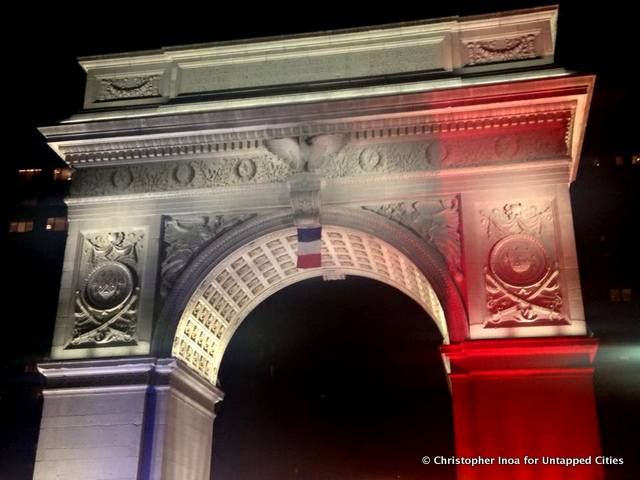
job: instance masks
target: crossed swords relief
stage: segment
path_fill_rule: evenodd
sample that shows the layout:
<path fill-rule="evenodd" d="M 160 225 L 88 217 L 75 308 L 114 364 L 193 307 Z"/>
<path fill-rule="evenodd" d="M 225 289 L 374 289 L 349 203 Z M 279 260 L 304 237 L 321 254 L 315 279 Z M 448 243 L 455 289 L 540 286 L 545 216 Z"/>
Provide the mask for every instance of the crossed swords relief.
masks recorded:
<path fill-rule="evenodd" d="M 511 321 L 519 323 L 533 323 L 541 320 L 541 313 L 545 320 L 555 321 L 562 320 L 562 316 L 559 311 L 562 304 L 562 300 L 559 294 L 559 272 L 556 265 L 553 269 L 548 268 L 543 278 L 534 285 L 525 287 L 515 287 L 507 284 L 499 279 L 496 275 L 492 273 L 489 267 L 484 267 L 488 299 L 487 304 L 491 317 L 486 323 L 490 325 L 497 325 Z"/>
<path fill-rule="evenodd" d="M 90 263 L 96 267 L 86 278 L 82 289 L 76 290 L 75 295 L 74 327 L 72 336 L 65 348 L 95 344 L 120 343 L 136 343 L 136 324 L 137 304 L 140 288 L 135 285 L 135 278 L 130 268 L 123 260 L 137 262 L 136 246 L 140 239 L 134 234 L 127 235 L 123 232 L 112 232 L 105 235 L 98 235 L 92 239 L 86 238 L 90 250 L 86 252 Z M 91 279 L 101 283 L 95 286 L 97 296 L 107 300 L 116 293 L 118 282 L 118 271 L 130 280 L 130 291 L 121 302 L 116 305 L 103 308 L 92 306 L 85 297 L 86 290 L 91 286 Z M 111 268 L 117 271 L 106 272 L 101 276 L 92 277 L 95 272 Z"/>
<path fill-rule="evenodd" d="M 135 316 L 137 311 L 136 307 L 140 288 L 136 287 L 126 302 L 122 305 L 110 310 L 96 310 L 86 303 L 80 291 L 76 291 L 76 305 L 74 335 L 70 341 L 68 346 L 76 346 L 89 343 L 103 344 L 115 342 L 130 342 L 135 341 Z M 112 327 L 119 322 L 126 324 L 125 331 Z"/>

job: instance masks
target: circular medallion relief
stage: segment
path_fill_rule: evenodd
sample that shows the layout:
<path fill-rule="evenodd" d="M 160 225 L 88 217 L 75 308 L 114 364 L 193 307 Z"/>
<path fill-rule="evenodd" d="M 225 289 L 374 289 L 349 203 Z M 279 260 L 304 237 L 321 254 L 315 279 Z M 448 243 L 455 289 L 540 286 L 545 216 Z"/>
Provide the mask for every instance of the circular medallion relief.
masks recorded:
<path fill-rule="evenodd" d="M 239 178 L 246 181 L 251 180 L 255 176 L 257 169 L 256 165 L 254 161 L 250 159 L 243 159 L 237 164 L 236 169 L 236 173 Z"/>
<path fill-rule="evenodd" d="M 124 189 L 130 186 L 133 180 L 132 174 L 130 170 L 125 168 L 119 168 L 112 174 L 112 182 L 113 186 L 119 189 Z"/>
<path fill-rule="evenodd" d="M 499 159 L 510 159 L 514 157 L 518 152 L 519 148 L 519 141 L 517 136 L 513 135 L 509 135 L 507 136 L 502 136 L 497 139 L 495 145 L 495 153 Z"/>
<path fill-rule="evenodd" d="M 425 157 L 427 162 L 432 165 L 440 165 L 447 157 L 449 153 L 448 146 L 442 141 L 438 141 L 429 144 L 425 151 Z"/>
<path fill-rule="evenodd" d="M 132 295 L 134 288 L 134 277 L 128 266 L 118 262 L 112 261 L 103 263 L 94 269 L 87 277 L 83 291 L 83 298 L 88 305 L 98 310 L 110 310 L 118 307 L 124 304 Z"/>
<path fill-rule="evenodd" d="M 515 286 L 531 286 L 543 279 L 549 267 L 543 246 L 535 239 L 527 235 L 518 234 L 505 237 L 494 245 L 490 255 L 490 267 L 495 276 L 505 283 Z"/>
<path fill-rule="evenodd" d="M 381 154 L 374 149 L 370 148 L 366 148 L 359 154 L 359 163 L 362 170 L 366 172 L 370 172 L 376 169 L 380 165 L 381 161 Z"/>
<path fill-rule="evenodd" d="M 179 184 L 184 186 L 190 184 L 194 177 L 195 173 L 194 169 L 190 164 L 181 163 L 174 169 L 173 176 L 175 181 Z"/>

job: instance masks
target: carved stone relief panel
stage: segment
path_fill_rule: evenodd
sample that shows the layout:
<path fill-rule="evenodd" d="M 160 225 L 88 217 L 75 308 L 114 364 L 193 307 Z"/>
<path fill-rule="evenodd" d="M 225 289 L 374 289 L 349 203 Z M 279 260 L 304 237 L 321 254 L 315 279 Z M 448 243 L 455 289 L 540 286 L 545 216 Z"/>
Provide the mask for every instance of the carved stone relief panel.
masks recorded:
<path fill-rule="evenodd" d="M 122 194 L 156 192 L 258 183 L 272 183 L 285 181 L 292 173 L 290 166 L 282 160 L 267 152 L 259 153 L 252 155 L 232 156 L 157 163 L 156 162 L 114 167 L 103 167 L 78 169 L 74 176 L 70 195 L 77 196 L 115 195 Z"/>
<path fill-rule="evenodd" d="M 161 280 L 159 290 L 160 301 L 165 298 L 192 257 L 204 247 L 232 228 L 255 216 L 255 214 L 245 214 L 243 215 L 224 215 L 176 217 L 166 216 L 163 220 L 163 242 L 160 260 L 160 268 Z"/>
<path fill-rule="evenodd" d="M 471 129 L 463 139 L 452 132 L 440 132 L 436 135 L 383 142 L 379 140 L 370 141 L 354 140 L 325 161 L 320 171 L 327 178 L 422 171 L 533 161 L 566 156 L 568 152 L 568 146 L 565 138 L 567 119 L 560 116 L 549 118 L 540 123 L 533 123 L 525 127 L 495 131 L 491 133 L 481 131 L 487 126 L 478 125 L 476 130 Z"/>
<path fill-rule="evenodd" d="M 428 152 L 431 142 L 419 141 L 406 141 L 404 142 L 382 143 L 374 143 L 358 142 L 348 145 L 337 155 L 329 159 L 323 166 L 321 173 L 328 178 L 333 178 L 377 174 L 395 173 L 430 170 L 434 168 L 430 161 Z"/>
<path fill-rule="evenodd" d="M 139 75 L 123 76 L 108 78 L 101 78 L 99 82 L 99 93 L 97 97 L 97 102 L 114 101 L 112 100 L 147 98 L 157 97 L 161 95 L 160 90 L 161 75 Z"/>
<path fill-rule="evenodd" d="M 553 207 L 551 203 L 509 202 L 490 208 L 481 209 L 479 215 L 486 246 L 484 272 L 486 303 L 487 312 L 484 324 L 485 328 L 524 326 L 564 325 L 569 323 L 563 309 L 559 267 L 556 256 Z"/>
<path fill-rule="evenodd" d="M 371 206 L 365 206 L 361 208 L 383 216 L 408 228 L 421 238 L 435 247 L 440 253 L 447 264 L 449 270 L 456 283 L 461 284 L 464 279 L 461 256 L 461 227 L 459 201 L 457 195 L 441 199 L 430 199 L 414 201 L 407 201 Z"/>
<path fill-rule="evenodd" d="M 349 138 L 348 134 L 326 134 L 322 135 L 293 137 L 274 139 L 265 141 L 265 145 L 269 150 L 287 163 L 293 172 L 305 172 L 316 173 L 340 151 L 347 142 Z"/>
<path fill-rule="evenodd" d="M 522 35 L 506 37 L 506 38 L 473 41 L 466 43 L 467 65 L 476 65 L 529 59 L 538 57 L 536 49 L 536 39 L 538 35 L 535 32 Z"/>
<path fill-rule="evenodd" d="M 111 345 L 116 346 L 137 344 L 137 337 L 136 333 L 141 273 L 142 275 L 140 258 L 145 247 L 145 233 L 141 230 L 90 233 L 83 235 L 79 275 L 75 296 L 74 323 L 72 335 L 65 348 L 82 348 Z"/>
<path fill-rule="evenodd" d="M 318 175 L 313 173 L 304 172 L 291 177 L 288 181 L 290 201 L 293 212 L 294 222 L 296 226 L 314 225 L 319 225 L 320 221 L 322 178 Z"/>

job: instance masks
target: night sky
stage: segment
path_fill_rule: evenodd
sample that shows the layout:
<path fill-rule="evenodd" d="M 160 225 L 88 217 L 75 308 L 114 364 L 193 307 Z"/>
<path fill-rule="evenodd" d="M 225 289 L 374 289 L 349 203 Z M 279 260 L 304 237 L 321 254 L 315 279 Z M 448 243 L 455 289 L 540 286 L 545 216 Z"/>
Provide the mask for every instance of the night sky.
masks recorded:
<path fill-rule="evenodd" d="M 17 28 L 5 62 L 6 96 L 19 101 L 19 109 L 9 111 L 4 166 L 12 179 L 16 168 L 60 165 L 60 161 L 46 145 L 35 127 L 55 123 L 82 109 L 84 75 L 75 58 L 81 56 L 160 48 L 166 46 L 346 28 L 457 15 L 477 14 L 560 3 L 556 64 L 598 77 L 578 178 L 572 187 L 577 246 L 588 323 L 603 345 L 597 364 L 596 385 L 605 455 L 624 456 L 630 465 L 608 473 L 613 480 L 636 478 L 640 393 L 640 330 L 637 232 L 637 196 L 640 167 L 618 168 L 607 160 L 596 168 L 593 159 L 640 154 L 637 113 L 638 54 L 637 27 L 630 26 L 634 16 L 623 2 L 611 1 L 592 7 L 583 2 L 514 1 L 458 2 L 447 1 L 394 9 L 371 4 L 353 11 L 325 4 L 299 4 L 285 8 L 267 4 L 254 7 L 246 3 L 212 4 L 190 8 L 182 1 L 173 5 L 100 2 L 66 9 L 54 4 L 6 16 Z M 246 479 L 376 479 L 453 478 L 453 472 L 443 467 L 430 471 L 418 463 L 421 455 L 452 454 L 451 414 L 445 376 L 438 350 L 441 339 L 434 325 L 412 300 L 388 286 L 368 280 L 351 278 L 341 282 L 304 281 L 265 300 L 245 321 L 233 339 L 221 366 L 220 383 L 225 395 L 215 427 L 214 467 L 217 480 Z M 40 411 L 38 374 L 14 374 L 47 356 L 55 313 L 63 243 L 26 242 L 19 244 L 9 238 L 5 278 L 12 280 L 7 288 L 6 339 L 11 340 L 0 356 L 0 432 L 0 480 L 31 478 Z M 609 303 L 609 288 L 633 288 L 634 301 L 624 305 Z"/>
<path fill-rule="evenodd" d="M 480 14 L 554 4 L 560 4 L 556 63 L 568 69 L 598 75 L 597 89 L 609 107 L 616 109 L 596 131 L 591 126 L 586 142 L 602 142 L 628 149 L 637 141 L 633 134 L 633 122 L 625 122 L 625 115 L 632 115 L 631 94 L 638 75 L 633 49 L 637 44 L 632 25 L 633 16 L 622 1 L 612 0 L 598 7 L 586 6 L 584 2 L 504 0 L 500 1 L 471 1 L 423 2 L 418 5 L 393 8 L 370 7 L 351 11 L 324 3 L 322 7 L 302 5 L 282 9 L 269 4 L 242 6 L 232 2 L 209 4 L 196 8 L 176 7 L 170 8 L 132 2 L 95 4 L 103 7 L 66 8 L 56 4 L 41 6 L 16 18 L 24 38 L 16 38 L 17 48 L 9 48 L 7 66 L 8 78 L 16 99 L 23 100 L 9 126 L 11 133 L 19 136 L 21 147 L 6 166 L 41 161 L 56 161 L 46 149 L 35 127 L 52 124 L 81 110 L 84 92 L 84 73 L 76 61 L 77 57 L 142 50 L 158 49 L 164 46 L 184 45 L 247 38 L 314 32 L 461 15 Z M 23 147 L 32 146 L 28 160 Z"/>

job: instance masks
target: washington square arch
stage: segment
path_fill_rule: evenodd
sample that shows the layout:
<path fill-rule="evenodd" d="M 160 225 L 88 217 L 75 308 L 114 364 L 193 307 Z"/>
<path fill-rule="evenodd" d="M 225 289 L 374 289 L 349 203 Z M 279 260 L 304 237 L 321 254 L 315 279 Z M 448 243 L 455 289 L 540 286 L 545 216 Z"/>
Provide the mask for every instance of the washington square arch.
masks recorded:
<path fill-rule="evenodd" d="M 385 284 L 411 298 L 441 336 L 442 372 L 448 378 L 458 479 L 602 479 L 601 465 L 496 464 L 496 458 L 600 458 L 600 442 L 592 382 L 597 341 L 586 333 L 568 188 L 576 173 L 595 78 L 554 67 L 557 7 L 296 36 L 183 47 L 79 59 L 87 75 L 84 110 L 65 121 L 41 130 L 56 153 L 75 170 L 68 204 L 69 228 L 50 363 L 38 365 L 46 383 L 34 479 L 217 479 L 211 463 L 217 403 L 225 401 L 218 374 L 228 346 L 242 323 L 260 304 L 287 287 L 319 276 L 339 289 L 343 278 L 362 277 Z M 321 226 L 321 266 L 298 269 L 300 231 L 310 225 Z M 493 463 L 474 465 L 464 459 L 494 459 Z"/>

